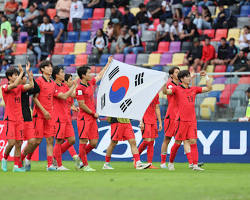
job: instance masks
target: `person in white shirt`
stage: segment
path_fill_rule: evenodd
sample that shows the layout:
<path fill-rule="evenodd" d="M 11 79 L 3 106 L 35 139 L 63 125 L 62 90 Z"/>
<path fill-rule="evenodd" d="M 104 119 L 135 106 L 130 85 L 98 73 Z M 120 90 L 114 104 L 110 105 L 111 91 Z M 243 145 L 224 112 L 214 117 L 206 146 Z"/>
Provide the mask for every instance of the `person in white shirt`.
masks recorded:
<path fill-rule="evenodd" d="M 73 25 L 73 30 L 76 31 L 80 32 L 81 30 L 81 20 L 84 13 L 84 8 L 82 2 L 77 0 L 72 0 L 70 11 L 70 21 Z"/>
<path fill-rule="evenodd" d="M 168 24 L 166 23 L 164 19 L 161 19 L 160 22 L 161 23 L 157 26 L 156 39 L 157 42 L 164 41 L 169 41 L 169 33 L 170 29 Z"/>
<path fill-rule="evenodd" d="M 8 36 L 7 34 L 7 30 L 5 29 L 3 29 L 3 34 L 1 38 L 0 39 L 0 50 L 3 55 L 3 52 L 5 56 L 10 54 L 12 52 L 13 42 L 14 42 L 12 36 Z"/>
<path fill-rule="evenodd" d="M 240 37 L 239 40 L 239 46 L 240 50 L 243 50 L 244 52 L 248 52 L 249 50 L 250 37 L 249 28 L 248 26 L 244 26 L 243 31 L 243 32 Z"/>
<path fill-rule="evenodd" d="M 180 41 L 180 35 L 182 31 L 182 24 L 178 23 L 178 20 L 174 19 L 176 20 L 173 20 L 173 23 L 170 28 L 170 37 L 171 41 Z"/>
<path fill-rule="evenodd" d="M 16 25 L 19 27 L 23 27 L 24 23 L 23 24 L 23 20 L 25 16 L 25 10 L 24 9 L 20 9 L 19 14 L 16 19 Z"/>
<path fill-rule="evenodd" d="M 43 20 L 43 24 L 41 24 L 40 29 L 41 37 L 40 42 L 41 44 L 42 52 L 49 54 L 51 54 L 54 48 L 55 43 L 54 42 L 54 36 L 53 38 L 54 31 L 54 27 L 50 22 L 49 18 L 46 16 L 44 16 Z"/>
<path fill-rule="evenodd" d="M 102 29 L 99 29 L 96 34 L 97 35 L 93 38 L 92 42 L 93 48 L 92 53 L 94 54 L 98 54 L 100 55 L 104 53 L 105 54 L 109 53 L 108 52 L 108 38 L 105 33 L 104 33 Z"/>

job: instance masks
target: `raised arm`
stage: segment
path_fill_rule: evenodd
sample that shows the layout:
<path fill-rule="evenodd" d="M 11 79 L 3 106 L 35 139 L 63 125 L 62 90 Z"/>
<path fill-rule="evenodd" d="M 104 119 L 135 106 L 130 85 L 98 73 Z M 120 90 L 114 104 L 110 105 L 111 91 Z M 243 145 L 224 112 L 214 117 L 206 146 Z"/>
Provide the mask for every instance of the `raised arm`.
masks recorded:
<path fill-rule="evenodd" d="M 30 63 L 29 61 L 26 65 L 26 71 L 28 75 L 29 80 L 29 84 L 25 84 L 24 86 L 24 90 L 26 91 L 31 89 L 34 88 L 33 74 L 32 71 L 30 73 Z"/>
<path fill-rule="evenodd" d="M 201 71 L 200 76 L 206 78 L 206 87 L 202 87 L 202 93 L 208 92 L 212 90 L 212 84 L 208 76 L 205 71 Z"/>
<path fill-rule="evenodd" d="M 156 110 L 155 110 L 157 118 L 159 123 L 159 127 L 158 131 L 160 132 L 162 129 L 162 121 L 161 117 L 160 108 L 159 104 L 156 105 Z"/>
<path fill-rule="evenodd" d="M 105 66 L 97 76 L 95 77 L 96 81 L 97 82 L 101 80 L 105 72 L 109 66 L 109 65 L 111 62 L 113 58 L 112 56 L 109 56 L 107 64 Z"/>
<path fill-rule="evenodd" d="M 42 112 L 46 120 L 50 120 L 51 118 L 50 114 L 41 104 L 37 97 L 38 95 L 37 93 L 33 98 L 33 100 L 36 105 Z"/>
<path fill-rule="evenodd" d="M 167 89 L 166 84 L 163 88 L 163 94 L 167 95 L 171 95 L 172 93 L 172 89 Z"/>
<path fill-rule="evenodd" d="M 60 99 L 64 99 L 65 100 L 72 95 L 76 87 L 76 83 L 77 85 L 76 81 L 73 81 L 73 85 L 69 88 L 71 89 L 69 90 L 65 93 L 60 92 L 56 97 Z"/>

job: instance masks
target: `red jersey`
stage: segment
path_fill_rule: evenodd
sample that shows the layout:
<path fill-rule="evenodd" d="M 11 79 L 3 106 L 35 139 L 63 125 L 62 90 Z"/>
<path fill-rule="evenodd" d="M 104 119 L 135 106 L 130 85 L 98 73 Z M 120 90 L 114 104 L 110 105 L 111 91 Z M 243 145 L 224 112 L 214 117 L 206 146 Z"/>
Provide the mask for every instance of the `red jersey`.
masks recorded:
<path fill-rule="evenodd" d="M 157 94 L 150 104 L 145 113 L 143 117 L 143 122 L 147 124 L 157 124 L 156 108 L 156 105 L 159 104 L 160 104 L 159 99 L 159 94 Z"/>
<path fill-rule="evenodd" d="M 23 85 L 20 85 L 13 89 L 9 90 L 8 89 L 8 85 L 6 84 L 5 83 L 2 87 L 2 93 L 5 104 L 5 109 L 4 120 L 17 121 L 23 121 L 22 107 L 21 102 L 21 93 L 25 91 Z"/>
<path fill-rule="evenodd" d="M 37 97 L 41 104 L 45 109 L 45 110 L 49 112 L 52 117 L 53 111 L 53 98 L 55 91 L 55 84 L 52 80 L 48 81 L 42 76 L 42 77 L 37 78 L 36 81 L 40 89 L 40 91 L 38 97 Z M 35 105 L 34 107 L 33 116 L 37 115 L 37 117 L 42 118 L 44 118 L 44 116 L 41 110 Z"/>
<path fill-rule="evenodd" d="M 178 111 L 176 100 L 174 96 L 175 95 L 167 95 L 168 102 L 168 106 L 167 110 L 166 117 L 167 118 L 174 120 L 175 120 L 177 111 Z M 177 87 L 177 84 L 175 82 L 171 81 L 167 83 L 166 88 L 169 89 L 174 89 L 172 88 Z"/>
<path fill-rule="evenodd" d="M 66 101 L 67 103 L 67 110 L 68 118 L 71 119 L 71 107 L 74 102 L 74 98 L 72 97 L 68 97 Z M 66 85 L 64 85 L 67 87 L 67 90 L 71 89 Z"/>
<path fill-rule="evenodd" d="M 91 110 L 92 110 L 93 114 L 96 112 L 95 106 L 94 93 L 96 82 L 95 78 L 94 78 L 90 81 L 89 81 L 87 85 L 80 83 L 76 89 L 76 99 L 79 101 L 84 100 L 85 103 L 87 107 Z M 86 120 L 94 118 L 94 116 L 85 112 L 82 108 L 80 108 L 80 112 L 78 114 L 78 120 L 80 120 L 83 118 Z"/>
<path fill-rule="evenodd" d="M 189 121 L 194 122 L 196 121 L 195 104 L 195 98 L 197 94 L 202 93 L 202 87 L 192 87 L 186 88 L 181 85 L 180 86 L 174 87 L 172 89 L 173 94 L 177 104 L 178 111 L 176 116 L 176 120 L 177 119 L 181 121 Z"/>
<path fill-rule="evenodd" d="M 66 85 L 62 83 L 61 85 L 55 84 L 55 90 L 53 102 L 54 106 L 54 117 L 55 121 L 60 122 L 67 122 L 69 121 L 68 114 L 68 108 L 67 101 L 64 99 L 62 99 L 58 98 L 58 94 L 62 93 L 66 93 L 68 91 L 68 87 Z"/>

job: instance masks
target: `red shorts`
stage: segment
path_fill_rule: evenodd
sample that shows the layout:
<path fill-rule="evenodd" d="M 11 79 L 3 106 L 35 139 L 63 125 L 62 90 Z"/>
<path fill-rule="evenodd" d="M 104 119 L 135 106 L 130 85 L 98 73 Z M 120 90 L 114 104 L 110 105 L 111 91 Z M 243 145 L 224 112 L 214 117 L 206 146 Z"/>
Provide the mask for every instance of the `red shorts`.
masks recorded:
<path fill-rule="evenodd" d="M 79 137 L 81 139 L 88 139 L 90 140 L 95 139 L 99 139 L 98 128 L 97 124 L 96 119 L 85 120 L 83 119 L 81 120 L 77 120 L 77 124 Z"/>
<path fill-rule="evenodd" d="M 54 137 L 55 135 L 55 124 L 54 120 L 48 120 L 41 118 L 34 117 L 33 120 L 34 127 L 35 131 L 34 138 L 41 138 L 46 137 L 44 138 Z"/>
<path fill-rule="evenodd" d="M 195 139 L 199 138 L 197 136 L 197 123 L 195 122 L 180 121 L 176 121 L 176 125 L 175 140 L 179 140 L 183 141 L 189 139 Z"/>
<path fill-rule="evenodd" d="M 56 122 L 55 125 L 56 132 L 56 136 L 54 136 L 58 139 L 63 139 L 71 137 L 72 137 L 76 136 L 74 134 L 74 130 L 71 122 Z"/>
<path fill-rule="evenodd" d="M 134 131 L 133 131 L 131 123 L 112 123 L 111 126 L 111 140 L 116 141 L 123 141 L 131 139 L 133 139 L 135 138 Z"/>
<path fill-rule="evenodd" d="M 23 131 L 24 125 L 23 121 L 4 121 L 4 130 L 3 130 L 5 134 L 7 140 L 11 139 L 18 140 L 22 140 L 24 139 L 24 135 Z"/>
<path fill-rule="evenodd" d="M 176 121 L 172 119 L 168 118 L 165 118 L 164 123 L 164 132 L 166 137 L 170 137 L 170 138 L 174 136 L 175 135 L 176 125 Z"/>
<path fill-rule="evenodd" d="M 156 138 L 158 137 L 158 133 L 157 124 L 145 124 L 144 122 L 144 130 L 142 132 L 142 138 Z"/>
<path fill-rule="evenodd" d="M 32 138 L 34 138 L 35 131 L 34 126 L 32 121 L 25 121 L 24 124 L 24 140 L 28 140 Z"/>

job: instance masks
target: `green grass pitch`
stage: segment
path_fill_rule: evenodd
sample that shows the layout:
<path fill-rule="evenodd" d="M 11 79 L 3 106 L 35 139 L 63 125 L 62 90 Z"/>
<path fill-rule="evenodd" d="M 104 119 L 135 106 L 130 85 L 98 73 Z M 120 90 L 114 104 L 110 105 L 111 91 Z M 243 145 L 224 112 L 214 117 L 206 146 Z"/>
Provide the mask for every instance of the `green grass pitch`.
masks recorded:
<path fill-rule="evenodd" d="M 165 199 L 172 200 L 250 200 L 250 164 L 207 164 L 203 167 L 207 170 L 202 172 L 193 171 L 187 168 L 187 163 L 178 163 L 175 165 L 176 171 L 170 171 L 163 169 L 158 169 L 136 170 L 132 167 L 132 162 L 113 162 L 112 165 L 116 170 L 105 171 L 101 169 L 104 162 L 90 162 L 90 166 L 98 170 L 94 172 L 75 171 L 73 162 L 64 162 L 64 165 L 72 170 L 65 172 L 45 172 L 46 162 L 32 162 L 32 171 L 24 173 L 13 173 L 12 170 L 13 163 L 8 163 L 9 172 L 0 172 L 0 200 L 19 200 L 23 199 L 28 200 L 30 199 L 35 200 L 75 200 L 77 199 L 86 200 L 161 200 Z M 159 162 L 154 164 L 159 167 Z"/>

